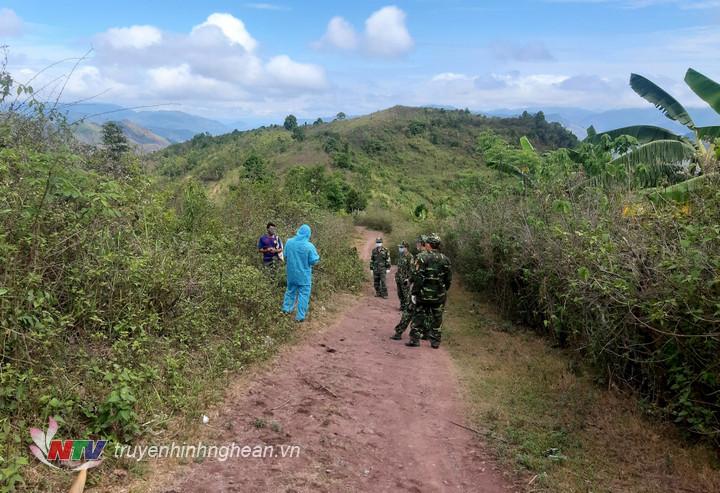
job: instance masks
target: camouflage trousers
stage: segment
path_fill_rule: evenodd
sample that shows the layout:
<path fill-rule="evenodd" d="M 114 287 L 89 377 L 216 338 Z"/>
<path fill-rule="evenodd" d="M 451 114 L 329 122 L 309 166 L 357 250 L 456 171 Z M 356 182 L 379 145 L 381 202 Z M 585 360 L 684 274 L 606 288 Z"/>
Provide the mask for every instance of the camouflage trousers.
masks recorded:
<path fill-rule="evenodd" d="M 410 337 L 411 341 L 418 341 L 421 337 L 425 336 L 433 343 L 439 344 L 441 340 L 441 328 L 444 310 L 444 305 L 432 305 L 416 304 L 412 314 L 412 327 L 410 331 Z"/>
<path fill-rule="evenodd" d="M 387 297 L 388 294 L 386 282 L 386 273 L 385 269 L 380 269 L 376 270 L 373 270 L 373 277 L 375 292 L 377 296 Z"/>
<path fill-rule="evenodd" d="M 395 326 L 395 331 L 396 335 L 401 336 L 410 324 L 412 319 L 415 305 L 413 305 L 408 299 L 408 302 L 402 311 L 401 321 Z"/>
<path fill-rule="evenodd" d="M 401 310 L 405 310 L 408 305 L 411 304 L 411 300 L 410 287 L 409 283 L 396 279 L 397 291 L 398 297 L 400 302 L 400 306 Z"/>

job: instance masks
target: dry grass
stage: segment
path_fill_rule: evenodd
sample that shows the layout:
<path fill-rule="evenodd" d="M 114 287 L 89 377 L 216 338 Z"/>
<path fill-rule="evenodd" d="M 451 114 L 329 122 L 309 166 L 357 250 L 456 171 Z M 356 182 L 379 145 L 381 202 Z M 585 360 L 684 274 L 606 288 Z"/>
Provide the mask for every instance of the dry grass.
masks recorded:
<path fill-rule="evenodd" d="M 705 446 L 686 443 L 672 425 L 652 420 L 642 413 L 635 398 L 612 388 L 608 390 L 595 385 L 592 372 L 573 359 L 572 355 L 550 347 L 545 341 L 506 322 L 488 305 L 477 301 L 459 286 L 452 291 L 446 315 L 445 332 L 448 346 L 457 364 L 467 399 L 470 416 L 476 426 L 484 430 L 500 458 L 528 478 L 528 491 L 577 492 L 720 492 L 720 472 L 716 453 Z"/>
<path fill-rule="evenodd" d="M 307 141 L 302 143 L 299 147 L 294 147 L 286 152 L 278 155 L 275 157 L 270 167 L 275 173 L 281 173 L 295 166 L 302 166 L 309 167 L 319 165 L 323 165 L 329 168 L 331 165 L 331 160 L 328 154 L 323 151 L 320 145 L 315 142 Z"/>

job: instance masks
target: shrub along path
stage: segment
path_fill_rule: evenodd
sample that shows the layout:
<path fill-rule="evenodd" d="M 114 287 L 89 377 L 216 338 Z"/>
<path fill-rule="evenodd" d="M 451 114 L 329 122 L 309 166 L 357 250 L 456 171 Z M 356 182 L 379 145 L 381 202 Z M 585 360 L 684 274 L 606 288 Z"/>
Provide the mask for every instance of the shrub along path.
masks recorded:
<path fill-rule="evenodd" d="M 515 491 L 515 484 L 492 460 L 476 434 L 459 426 L 467 424 L 455 368 L 446 349 L 432 350 L 426 343 L 420 348 L 406 348 L 402 342 L 388 340 L 400 316 L 392 273 L 389 278 L 390 297 L 386 300 L 374 298 L 371 286 L 366 285 L 363 294 L 330 329 L 310 336 L 259 374 L 245 391 L 226 405 L 227 411 L 212 419 L 218 430 L 216 441 L 220 443 L 294 445 L 301 446 L 299 457 L 209 460 L 178 469 L 169 483 L 151 490 L 158 492 L 225 492 L 270 491 L 274 492 L 399 491 L 431 492 L 438 491 L 483 492 L 487 493 Z M 377 232 L 363 231 L 362 253 L 367 257 L 373 245 Z"/>

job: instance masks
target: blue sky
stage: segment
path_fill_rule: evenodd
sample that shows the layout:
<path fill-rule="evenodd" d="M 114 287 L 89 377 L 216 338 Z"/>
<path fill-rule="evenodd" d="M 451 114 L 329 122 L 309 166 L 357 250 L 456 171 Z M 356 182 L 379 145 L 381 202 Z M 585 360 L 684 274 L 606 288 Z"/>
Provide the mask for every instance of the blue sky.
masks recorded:
<path fill-rule="evenodd" d="M 48 97 L 65 84 L 64 101 L 88 98 L 130 106 L 157 105 L 226 120 L 249 118 L 276 118 L 291 112 L 306 117 L 338 113 L 361 114 L 395 105 L 439 104 L 480 109 L 569 106 L 597 109 L 639 106 L 646 104 L 626 86 L 630 72 L 642 73 L 664 86 L 690 107 L 703 105 L 681 82 L 688 65 L 720 80 L 720 0 L 507 0 L 503 1 L 425 0 L 389 2 L 267 2 L 189 1 L 59 2 L 23 0 L 0 4 L 0 40 L 9 46 L 9 69 L 21 83 L 52 63 L 93 50 L 64 83 L 75 62 L 70 59 L 45 71 L 32 82 L 35 88 L 43 87 Z"/>

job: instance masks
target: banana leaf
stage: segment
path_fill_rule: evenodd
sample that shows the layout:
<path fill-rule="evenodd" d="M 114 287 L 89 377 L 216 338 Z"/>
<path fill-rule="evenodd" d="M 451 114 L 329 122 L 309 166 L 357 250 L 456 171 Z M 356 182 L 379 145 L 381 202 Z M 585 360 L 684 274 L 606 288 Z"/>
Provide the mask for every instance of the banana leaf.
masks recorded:
<path fill-rule="evenodd" d="M 642 97 L 653 104 L 664 113 L 667 117 L 691 128 L 695 128 L 695 124 L 685 108 L 674 98 L 668 93 L 652 82 L 644 77 L 637 74 L 631 74 L 630 84 L 634 91 Z"/>
<path fill-rule="evenodd" d="M 642 192 L 647 195 L 649 199 L 655 201 L 664 200 L 682 203 L 687 202 L 691 194 L 695 191 L 707 185 L 716 174 L 708 174 L 692 178 L 677 184 L 662 188 L 648 189 Z"/>
<path fill-rule="evenodd" d="M 568 155 L 571 160 L 572 161 L 577 164 L 581 164 L 584 162 L 580 153 L 573 149 L 567 149 Z"/>
<path fill-rule="evenodd" d="M 649 125 L 635 125 L 602 132 L 591 139 L 587 139 L 592 143 L 598 142 L 602 135 L 607 135 L 613 139 L 615 139 L 623 135 L 631 136 L 637 139 L 640 144 L 643 144 L 659 140 L 676 140 L 680 141 L 685 139 L 683 137 L 663 128 Z"/>
<path fill-rule="evenodd" d="M 696 94 L 713 108 L 716 112 L 720 113 L 720 84 L 707 77 L 691 68 L 686 72 L 685 81 Z"/>
<path fill-rule="evenodd" d="M 535 152 L 535 148 L 534 147 L 530 141 L 526 136 L 524 136 L 520 138 L 520 145 L 522 149 L 526 151 Z"/>
<path fill-rule="evenodd" d="M 649 165 L 661 165 L 675 163 L 680 163 L 684 161 L 690 160 L 695 156 L 697 151 L 695 147 L 687 142 L 675 140 L 658 140 L 644 144 L 613 160 L 612 163 L 622 163 L 630 166 L 634 166 L 642 164 Z"/>
<path fill-rule="evenodd" d="M 717 138 L 720 138 L 720 126 L 710 126 L 706 127 L 696 127 L 697 134 L 701 140 L 712 142 Z"/>

